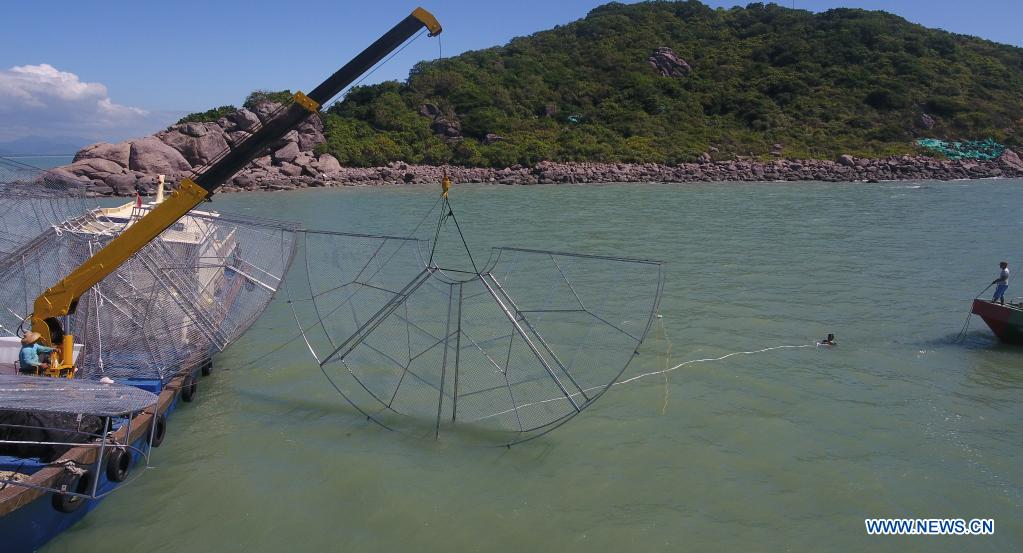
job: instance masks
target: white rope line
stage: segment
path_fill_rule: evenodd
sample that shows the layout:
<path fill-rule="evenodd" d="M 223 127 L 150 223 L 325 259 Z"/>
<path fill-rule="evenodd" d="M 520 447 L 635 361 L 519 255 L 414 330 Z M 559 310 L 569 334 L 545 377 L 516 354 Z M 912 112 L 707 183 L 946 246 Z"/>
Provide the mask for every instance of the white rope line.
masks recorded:
<path fill-rule="evenodd" d="M 642 378 L 669 373 L 691 364 L 719 361 L 738 355 L 749 355 L 777 350 L 788 349 L 817 348 L 817 343 L 811 344 L 774 346 L 757 350 L 734 352 L 715 358 L 706 358 L 689 360 L 666 369 L 642 374 L 611 384 L 615 386 L 629 383 Z M 476 422 L 510 413 L 528 407 L 558 401 L 565 401 L 567 396 L 563 396 L 524 404 L 510 409 L 475 419 L 468 422 Z M 605 386 L 597 385 L 569 395 L 573 397 L 597 389 L 604 388 Z"/>
<path fill-rule="evenodd" d="M 802 345 L 783 345 L 770 347 L 758 350 L 750 351 L 733 352 L 720 357 L 689 360 L 667 369 L 642 374 L 622 381 L 616 382 L 612 385 L 619 385 L 624 384 L 649 376 L 657 375 L 673 371 L 687 365 L 697 363 L 719 361 L 737 355 L 748 355 L 783 349 L 798 349 L 812 347 L 817 347 L 817 344 L 806 344 Z"/>

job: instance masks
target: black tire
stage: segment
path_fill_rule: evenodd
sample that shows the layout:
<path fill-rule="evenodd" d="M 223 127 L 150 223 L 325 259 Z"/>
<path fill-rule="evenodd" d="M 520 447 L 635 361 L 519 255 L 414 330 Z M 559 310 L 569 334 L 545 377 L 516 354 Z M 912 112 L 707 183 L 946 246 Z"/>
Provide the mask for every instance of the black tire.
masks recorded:
<path fill-rule="evenodd" d="M 189 377 L 181 390 L 181 399 L 186 402 L 193 402 L 197 393 L 197 389 L 198 381 L 193 377 Z"/>
<path fill-rule="evenodd" d="M 152 447 L 159 447 L 162 443 L 165 437 L 167 428 L 166 418 L 163 413 L 159 413 L 153 420 L 153 424 L 154 426 L 151 443 Z"/>
<path fill-rule="evenodd" d="M 127 477 L 132 465 L 132 455 L 127 449 L 121 448 L 114 448 L 108 456 L 106 467 L 106 473 L 108 480 L 118 483 L 123 482 Z"/>
<path fill-rule="evenodd" d="M 212 360 L 208 360 L 201 366 L 201 372 L 202 376 L 208 376 L 212 373 L 213 367 Z"/>
<path fill-rule="evenodd" d="M 53 493 L 51 501 L 53 508 L 59 512 L 67 514 L 75 512 L 87 502 L 86 498 L 66 494 L 59 491 Z M 66 473 L 58 483 L 57 488 L 59 490 L 63 488 L 70 492 L 79 493 L 87 493 L 89 486 L 89 473 L 82 475 L 77 475 Z"/>

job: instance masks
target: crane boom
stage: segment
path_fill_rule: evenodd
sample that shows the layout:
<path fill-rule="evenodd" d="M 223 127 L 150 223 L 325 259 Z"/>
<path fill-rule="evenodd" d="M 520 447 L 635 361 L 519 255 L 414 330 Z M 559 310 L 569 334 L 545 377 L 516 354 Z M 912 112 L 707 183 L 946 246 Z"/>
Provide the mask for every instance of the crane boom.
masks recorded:
<path fill-rule="evenodd" d="M 177 192 L 126 229 L 95 254 L 35 299 L 31 320 L 32 330 L 41 334 L 41 340 L 47 344 L 63 341 L 67 354 L 62 366 L 71 368 L 70 336 L 64 336 L 58 317 L 73 313 L 80 297 L 213 193 L 267 147 L 299 124 L 347 86 L 424 27 L 435 37 L 443 30 L 433 15 L 422 8 L 418 8 L 306 95 L 300 92 L 296 93 L 293 102 L 249 137 L 192 179 L 183 178 Z"/>

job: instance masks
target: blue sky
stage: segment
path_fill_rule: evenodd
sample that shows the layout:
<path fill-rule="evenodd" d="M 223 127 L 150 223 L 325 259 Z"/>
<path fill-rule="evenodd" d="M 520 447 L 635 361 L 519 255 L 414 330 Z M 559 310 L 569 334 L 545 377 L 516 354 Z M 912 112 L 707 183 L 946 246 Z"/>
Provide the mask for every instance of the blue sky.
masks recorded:
<path fill-rule="evenodd" d="M 47 2 L 12 2 L 4 7 L 5 24 L 0 39 L 0 142 L 27 135 L 117 140 L 148 133 L 176 120 L 181 114 L 225 104 L 238 104 L 253 89 L 309 89 L 421 3 L 438 17 L 446 29 L 441 38 L 445 56 L 505 43 L 508 39 L 580 19 L 601 0 L 520 0 L 513 2 L 442 0 L 415 2 L 384 0 L 368 2 L 308 0 L 301 2 L 228 1 L 64 0 Z M 887 10 L 919 23 L 1023 47 L 1023 10 L 1019 0 L 958 1 L 942 0 L 856 0 L 834 1 L 784 0 L 783 5 L 818 11 L 840 6 Z M 438 56 L 438 40 L 421 38 L 366 81 L 405 78 L 413 63 Z M 710 0 L 710 6 L 733 6 L 736 2 Z"/>

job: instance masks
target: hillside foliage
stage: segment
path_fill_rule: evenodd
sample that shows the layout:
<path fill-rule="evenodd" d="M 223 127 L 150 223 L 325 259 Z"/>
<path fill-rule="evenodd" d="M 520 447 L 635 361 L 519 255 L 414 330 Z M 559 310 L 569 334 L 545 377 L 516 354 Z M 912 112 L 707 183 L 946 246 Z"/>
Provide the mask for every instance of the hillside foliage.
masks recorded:
<path fill-rule="evenodd" d="M 693 160 L 708 150 L 718 159 L 736 156 L 830 158 L 843 153 L 869 157 L 916 152 L 915 138 L 990 139 L 1016 147 L 1023 142 L 1023 49 L 924 27 L 884 12 L 840 8 L 817 14 L 760 2 L 729 9 L 714 9 L 694 0 L 602 5 L 576 22 L 512 40 L 506 45 L 416 64 L 406 82 L 392 81 L 353 89 L 324 115 L 326 143 L 318 147 L 349 166 L 375 166 L 398 160 L 416 163 L 504 167 L 544 160 L 675 163 Z M 693 68 L 682 77 L 662 77 L 647 60 L 658 47 L 670 47 Z M 438 131 L 434 118 L 457 123 L 462 139 Z M 504 139 L 486 145 L 488 133 Z M 933 129 L 919 121 L 927 113 Z"/>

